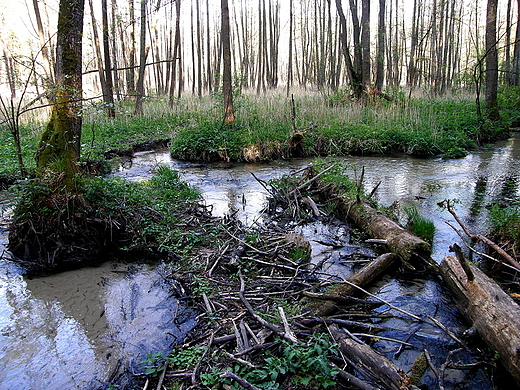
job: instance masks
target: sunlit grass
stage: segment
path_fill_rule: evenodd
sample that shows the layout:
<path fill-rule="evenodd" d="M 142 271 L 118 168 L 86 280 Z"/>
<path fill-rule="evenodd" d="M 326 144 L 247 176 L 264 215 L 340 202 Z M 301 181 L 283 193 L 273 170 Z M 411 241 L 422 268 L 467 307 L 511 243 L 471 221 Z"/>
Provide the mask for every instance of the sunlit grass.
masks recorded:
<path fill-rule="evenodd" d="M 187 94 L 170 106 L 167 98 L 148 98 L 144 105 L 144 116 L 133 116 L 134 102 L 123 102 L 116 104 L 117 118 L 107 118 L 101 103 L 85 102 L 83 112 L 82 156 L 89 159 L 101 158 L 106 151 L 131 149 L 132 145 L 163 139 L 185 142 L 180 147 L 189 158 L 198 158 L 195 150 L 189 151 L 190 144 L 201 146 L 200 142 L 192 142 L 189 134 L 205 138 L 205 145 L 232 159 L 246 159 L 244 150 L 258 159 L 288 157 L 290 153 L 288 142 L 293 132 L 292 113 L 292 99 L 294 99 L 296 131 L 303 135 L 300 153 L 305 156 L 381 153 L 404 153 L 423 156 L 442 155 L 451 156 L 453 152 L 472 148 L 481 143 L 495 139 L 504 128 L 489 126 L 484 132 L 476 115 L 476 108 L 473 97 L 464 95 L 433 98 L 418 95 L 410 98 L 400 90 L 393 94 L 396 98 L 392 103 L 378 98 L 364 105 L 350 99 L 344 100 L 345 92 L 324 92 L 294 89 L 289 99 L 283 90 L 275 90 L 259 95 L 252 91 L 246 91 L 235 97 L 236 122 L 230 132 L 232 150 L 225 151 L 227 144 L 210 141 L 211 132 L 222 127 L 223 112 L 220 94 L 205 95 L 201 98 Z M 47 120 L 45 109 L 24 114 L 22 118 L 24 157 L 28 166 L 33 166 L 37 142 Z M 4 141 L 0 151 L 0 172 L 17 172 L 16 162 L 8 129 L 1 127 L 0 135 Z M 204 128 L 211 131 L 206 135 Z"/>

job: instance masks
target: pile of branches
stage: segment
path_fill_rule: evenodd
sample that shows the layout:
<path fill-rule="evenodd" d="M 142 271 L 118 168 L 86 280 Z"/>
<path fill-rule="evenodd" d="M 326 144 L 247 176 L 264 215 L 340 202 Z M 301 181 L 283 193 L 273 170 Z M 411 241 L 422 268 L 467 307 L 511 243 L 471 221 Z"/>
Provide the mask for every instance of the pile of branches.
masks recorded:
<path fill-rule="evenodd" d="M 145 363 L 146 372 L 140 376 L 143 389 L 152 386 L 159 390 L 163 385 L 184 389 L 207 388 L 240 389 L 365 389 L 413 389 L 429 367 L 435 374 L 442 389 L 446 369 L 456 366 L 452 361 L 455 354 L 467 348 L 465 343 L 433 317 L 421 317 L 405 311 L 377 297 L 363 288 L 378 272 L 373 270 L 384 263 L 384 270 L 397 258 L 388 252 L 371 261 L 346 280 L 324 273 L 319 264 L 313 264 L 310 260 L 311 244 L 301 235 L 273 228 L 246 229 L 237 221 L 223 221 L 223 228 L 218 247 L 211 251 L 201 252 L 197 258 L 197 268 L 171 274 L 184 288 L 179 293 L 179 299 L 187 299 L 201 313 L 198 317 L 199 325 L 182 346 L 177 346 L 171 354 Z M 428 351 L 419 352 L 417 361 L 408 372 L 404 372 L 390 359 L 377 352 L 372 346 L 380 337 L 378 333 L 389 328 L 383 322 L 395 316 L 408 318 L 411 323 L 409 335 L 400 340 L 386 339 L 399 345 L 395 358 L 405 349 L 422 349 L 409 342 L 421 322 L 441 329 L 460 345 L 459 349 L 450 354 L 442 366 L 436 368 Z M 318 204 L 301 208 L 301 199 L 308 196 L 297 178 L 291 188 L 285 188 L 286 197 L 278 196 L 274 209 L 280 218 L 287 219 L 287 211 L 301 221 L 328 215 Z M 374 310 L 383 305 L 389 306 L 387 310 L 378 313 Z M 348 286 L 339 293 L 331 286 Z M 459 363 L 455 368 L 462 369 L 474 368 Z M 307 185 L 315 181 L 308 177 L 304 181 Z"/>

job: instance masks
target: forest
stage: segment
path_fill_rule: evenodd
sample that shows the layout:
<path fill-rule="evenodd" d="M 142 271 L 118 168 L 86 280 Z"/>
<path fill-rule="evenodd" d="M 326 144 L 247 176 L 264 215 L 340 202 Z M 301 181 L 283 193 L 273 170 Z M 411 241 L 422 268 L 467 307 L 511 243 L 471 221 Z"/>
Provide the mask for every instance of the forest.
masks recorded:
<path fill-rule="evenodd" d="M 520 213 L 516 142 L 520 119 L 520 0 L 110 0 L 1 1 L 0 60 L 0 177 L 2 210 L 0 272 L 0 303 L 11 310 L 0 316 L 2 327 L 0 389 L 62 388 L 275 389 L 511 389 L 520 387 L 520 306 Z M 220 201 L 227 204 L 223 216 L 214 211 Z M 64 354 L 63 343 L 77 349 Z M 384 191 L 402 185 L 390 195 Z M 81 347 L 83 338 L 92 350 Z"/>

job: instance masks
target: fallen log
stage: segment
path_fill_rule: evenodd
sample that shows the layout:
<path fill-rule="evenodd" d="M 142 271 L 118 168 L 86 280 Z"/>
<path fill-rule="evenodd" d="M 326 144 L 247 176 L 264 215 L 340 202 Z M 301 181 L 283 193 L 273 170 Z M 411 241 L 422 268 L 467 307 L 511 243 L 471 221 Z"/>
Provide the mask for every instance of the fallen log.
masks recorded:
<path fill-rule="evenodd" d="M 373 260 L 356 273 L 351 276 L 346 280 L 360 287 L 367 285 L 389 268 L 397 257 L 392 253 L 386 253 Z M 315 316 L 322 317 L 330 314 L 336 309 L 336 302 L 327 300 L 324 303 L 323 300 L 313 302 L 309 307 Z M 326 295 L 343 297 L 347 297 L 353 294 L 356 288 L 349 284 L 345 283 L 338 283 L 328 290 Z"/>
<path fill-rule="evenodd" d="M 357 341 L 350 337 L 347 333 L 340 329 L 335 325 L 330 325 L 329 330 L 334 339 L 338 344 L 340 350 L 355 366 L 355 368 L 370 375 L 372 378 L 364 378 L 376 381 L 381 386 L 386 389 L 395 390 L 400 390 L 408 388 L 406 381 L 406 376 L 404 372 L 391 361 L 387 358 L 379 354 L 366 344 Z"/>
<path fill-rule="evenodd" d="M 375 209 L 366 202 L 350 202 L 343 200 L 336 206 L 340 214 L 352 221 L 373 238 L 386 240 L 388 250 L 397 254 L 405 261 L 409 262 L 416 257 L 429 258 L 431 252 L 431 248 L 430 244 L 402 227 L 385 215 Z"/>
<path fill-rule="evenodd" d="M 370 204 L 362 200 L 359 194 L 361 186 L 362 178 L 358 184 L 358 195 L 355 200 L 341 192 L 337 185 L 330 185 L 330 183 L 323 183 L 318 180 L 318 190 L 325 199 L 336 199 L 336 214 L 340 219 L 352 221 L 364 231 L 373 239 L 383 240 L 386 244 L 388 251 L 398 254 L 405 262 L 409 262 L 416 257 L 428 259 L 431 253 L 431 245 L 427 242 L 405 229 L 385 215 L 371 206 Z"/>
<path fill-rule="evenodd" d="M 452 293 L 457 306 L 460 311 L 474 327 L 490 349 L 497 352 L 504 367 L 511 373 L 516 382 L 520 385 L 520 326 L 520 306 L 506 293 L 501 289 L 499 285 L 472 264 L 467 263 L 473 275 L 473 281 L 468 277 L 459 260 L 453 256 L 445 256 L 440 265 L 440 272 L 446 285 Z"/>

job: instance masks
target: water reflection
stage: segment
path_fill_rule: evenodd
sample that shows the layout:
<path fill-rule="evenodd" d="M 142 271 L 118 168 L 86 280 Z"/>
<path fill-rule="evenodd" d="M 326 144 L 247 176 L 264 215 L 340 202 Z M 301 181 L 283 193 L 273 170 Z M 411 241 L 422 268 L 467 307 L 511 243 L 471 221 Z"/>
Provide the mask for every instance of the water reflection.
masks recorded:
<path fill-rule="evenodd" d="M 171 297 L 171 280 L 167 278 L 168 270 L 166 266 L 150 267 L 143 266 L 129 269 L 125 265 L 109 262 L 100 267 L 71 271 L 51 276 L 32 279 L 23 278 L 20 271 L 13 263 L 4 260 L 0 267 L 0 279 L 2 287 L 0 291 L 0 389 L 4 389 L 85 388 L 93 389 L 102 387 L 117 377 L 118 383 L 129 383 L 131 376 L 119 377 L 124 371 L 137 372 L 143 369 L 136 364 L 151 352 L 168 353 L 172 345 L 180 341 L 195 325 L 194 316 Z"/>

